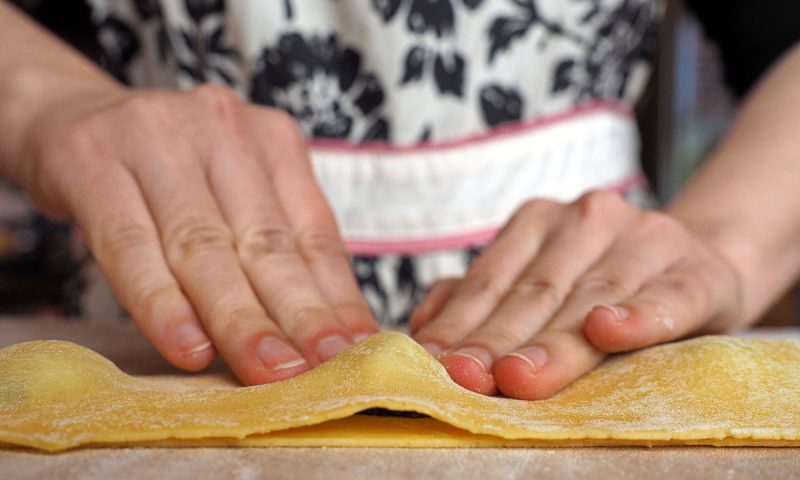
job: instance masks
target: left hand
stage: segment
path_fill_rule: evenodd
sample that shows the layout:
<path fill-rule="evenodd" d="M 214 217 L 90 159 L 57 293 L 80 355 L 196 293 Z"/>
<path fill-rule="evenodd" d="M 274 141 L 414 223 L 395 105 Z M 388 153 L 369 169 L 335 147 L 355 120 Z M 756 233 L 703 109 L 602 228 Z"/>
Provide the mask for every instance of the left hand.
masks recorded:
<path fill-rule="evenodd" d="M 521 207 L 489 247 L 473 263 L 463 278 L 443 280 L 433 286 L 410 320 L 414 338 L 439 357 L 453 379 L 467 389 L 489 395 L 499 393 L 518 399 L 548 398 L 593 368 L 609 353 L 629 351 L 703 332 L 720 332 L 739 325 L 742 315 L 739 274 L 727 259 L 669 215 L 632 206 L 613 192 L 590 192 L 570 205 L 543 200 L 530 201 Z"/>

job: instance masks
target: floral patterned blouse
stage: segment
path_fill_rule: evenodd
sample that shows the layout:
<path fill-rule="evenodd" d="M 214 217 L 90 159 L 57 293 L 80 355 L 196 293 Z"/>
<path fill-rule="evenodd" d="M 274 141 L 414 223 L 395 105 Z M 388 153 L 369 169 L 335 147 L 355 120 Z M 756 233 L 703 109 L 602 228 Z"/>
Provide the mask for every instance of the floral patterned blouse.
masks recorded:
<path fill-rule="evenodd" d="M 307 136 L 317 177 L 333 208 L 353 257 L 353 266 L 365 296 L 381 323 L 401 325 L 430 283 L 443 275 L 462 275 L 471 260 L 524 200 L 540 196 L 567 201 L 592 188 L 617 189 L 636 202 L 644 197 L 644 181 L 638 165 L 638 135 L 630 110 L 647 80 L 662 4 L 655 0 L 91 0 L 106 68 L 117 78 L 132 85 L 188 88 L 207 81 L 228 85 L 249 101 L 289 111 Z"/>

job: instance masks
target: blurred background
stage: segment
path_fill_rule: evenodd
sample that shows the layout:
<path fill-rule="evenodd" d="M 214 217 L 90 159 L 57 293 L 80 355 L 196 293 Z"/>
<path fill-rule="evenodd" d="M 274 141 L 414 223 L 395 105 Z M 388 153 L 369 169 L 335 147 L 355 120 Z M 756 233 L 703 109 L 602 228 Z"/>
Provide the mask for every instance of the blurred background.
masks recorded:
<path fill-rule="evenodd" d="M 691 12 L 680 4 L 675 3 L 670 6 L 660 32 L 662 39 L 652 80 L 638 111 L 643 137 L 643 159 L 649 179 L 661 201 L 668 201 L 692 173 L 725 130 L 735 113 L 737 100 L 725 82 L 719 54 Z M 52 222 L 37 215 L 23 196 L 12 186 L 0 179 L 0 315 L 31 314 L 50 316 L 69 316 L 75 312 L 75 306 L 69 304 L 67 292 L 76 287 L 71 279 L 80 265 L 82 253 L 76 251 L 73 235 L 68 226 Z M 14 0 L 16 4 L 24 8 L 40 22 L 94 59 L 98 59 L 98 49 L 85 0 Z M 800 295 L 792 290 L 763 321 L 767 325 L 800 325 Z"/>

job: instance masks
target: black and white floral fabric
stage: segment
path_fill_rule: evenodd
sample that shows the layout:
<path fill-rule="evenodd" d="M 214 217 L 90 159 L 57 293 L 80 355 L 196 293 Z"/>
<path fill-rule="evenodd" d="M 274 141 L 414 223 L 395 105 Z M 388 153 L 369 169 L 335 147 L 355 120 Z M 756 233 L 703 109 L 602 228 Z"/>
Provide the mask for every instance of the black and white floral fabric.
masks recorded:
<path fill-rule="evenodd" d="M 312 138 L 357 139 L 361 141 L 389 140 L 388 122 L 381 112 L 385 96 L 382 86 L 374 74 L 362 70 L 362 55 L 352 47 L 339 44 L 338 37 L 332 33 L 324 36 L 314 35 L 306 38 L 295 31 L 280 36 L 275 46 L 264 48 L 255 63 L 251 82 L 250 99 L 257 103 L 280 108 L 292 114 Z"/>
<path fill-rule="evenodd" d="M 372 147 L 374 163 L 394 175 L 394 181 L 409 184 L 409 201 L 415 201 L 411 176 L 418 182 L 440 182 L 444 171 L 459 169 L 457 160 L 438 158 L 437 146 L 469 144 L 465 169 L 491 168 L 493 157 L 540 155 L 541 147 L 506 146 L 490 154 L 491 146 L 508 140 L 495 140 L 493 132 L 575 112 L 597 102 L 630 107 L 644 87 L 655 46 L 655 26 L 663 5 L 654 0 L 110 0 L 90 0 L 98 27 L 104 64 L 115 77 L 132 85 L 187 88 L 208 81 L 230 86 L 251 101 L 290 112 L 311 142 L 312 152 L 334 145 L 342 157 Z M 461 274 L 482 245 L 433 243 L 431 249 L 354 249 L 354 270 L 377 317 L 386 324 L 402 324 L 431 281 L 444 274 Z M 516 185 L 520 193 L 511 200 L 497 199 L 504 189 L 492 184 L 480 204 L 496 200 L 505 210 L 443 229 L 451 232 L 477 225 L 494 228 L 521 197 L 541 194 L 568 199 L 585 190 L 636 174 L 636 166 L 595 164 L 585 169 L 580 162 L 559 168 L 553 141 L 543 138 L 530 140 L 548 146 L 546 172 L 521 178 L 548 178 L 562 190 Z M 337 190 L 335 174 L 328 184 L 321 180 L 348 237 L 380 238 L 381 217 L 361 224 Z M 619 157 L 617 146 L 599 146 L 594 125 L 580 127 L 588 149 L 565 151 L 565 156 Z M 393 238 L 419 238 L 419 222 L 410 216 L 388 228 Z M 409 168 L 410 174 L 394 172 L 390 164 L 402 155 L 431 158 L 430 166 Z M 631 118 L 595 119 L 615 132 L 633 127 Z M 437 204 L 466 196 L 455 191 L 429 195 Z M 605 183 L 587 178 L 608 170 L 620 173 Z M 330 170 L 337 161 L 323 152 L 317 166 Z M 351 166 L 350 179 L 366 179 L 363 167 Z M 619 148 L 631 148 L 626 158 L 635 158 L 635 139 Z M 463 191 L 477 188 L 462 178 Z M 381 197 L 377 188 L 363 198 Z M 481 148 L 469 142 L 477 137 Z"/>

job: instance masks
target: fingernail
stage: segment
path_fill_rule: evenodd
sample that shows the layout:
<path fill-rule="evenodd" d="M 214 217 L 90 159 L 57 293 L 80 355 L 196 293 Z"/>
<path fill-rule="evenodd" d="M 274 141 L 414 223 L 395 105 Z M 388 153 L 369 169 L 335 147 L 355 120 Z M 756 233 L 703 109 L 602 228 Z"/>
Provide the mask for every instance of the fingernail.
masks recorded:
<path fill-rule="evenodd" d="M 535 372 L 543 368 L 546 363 L 547 363 L 548 357 L 547 351 L 543 348 L 536 346 L 531 346 L 529 347 L 525 347 L 506 355 L 508 357 L 513 357 L 525 361 L 533 370 Z"/>
<path fill-rule="evenodd" d="M 211 347 L 212 343 L 199 326 L 193 323 L 184 323 L 176 327 L 174 331 L 176 345 L 183 353 L 188 354 L 198 353 Z"/>
<path fill-rule="evenodd" d="M 256 349 L 258 355 L 263 364 L 268 368 L 272 370 L 282 370 L 299 366 L 305 364 L 306 360 L 301 357 L 294 349 L 281 340 L 275 337 L 269 336 L 263 338 L 259 343 Z"/>
<path fill-rule="evenodd" d="M 351 343 L 343 337 L 339 335 L 332 335 L 322 339 L 318 344 L 316 348 L 317 353 L 323 361 L 327 360 L 339 354 L 351 346 Z"/>
<path fill-rule="evenodd" d="M 421 344 L 422 347 L 429 352 L 432 356 L 437 357 L 444 350 L 440 346 L 434 343 L 430 342 L 426 342 Z"/>
<path fill-rule="evenodd" d="M 492 356 L 485 348 L 469 346 L 461 348 L 448 355 L 451 356 L 460 356 L 469 358 L 481 366 L 483 370 L 488 371 L 488 367 L 492 365 Z"/>
<path fill-rule="evenodd" d="M 623 320 L 627 318 L 631 313 L 625 308 L 621 306 L 616 305 L 601 304 L 594 308 L 600 307 L 605 308 L 609 310 L 613 313 L 617 320 Z"/>
<path fill-rule="evenodd" d="M 275 365 L 275 366 L 271 369 L 275 371 L 288 369 L 300 366 L 306 364 L 306 360 L 302 358 L 297 358 L 299 359 L 292 360 Z"/>

